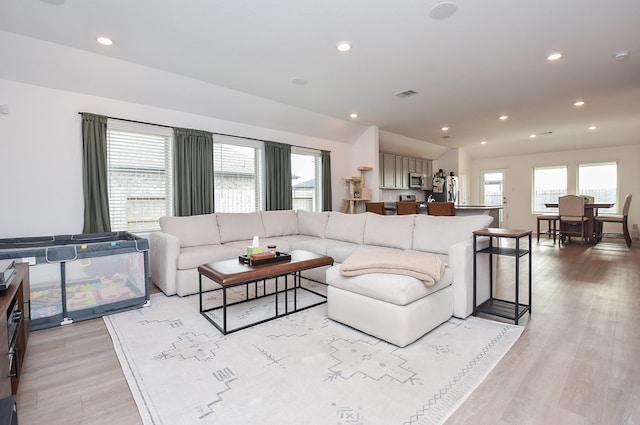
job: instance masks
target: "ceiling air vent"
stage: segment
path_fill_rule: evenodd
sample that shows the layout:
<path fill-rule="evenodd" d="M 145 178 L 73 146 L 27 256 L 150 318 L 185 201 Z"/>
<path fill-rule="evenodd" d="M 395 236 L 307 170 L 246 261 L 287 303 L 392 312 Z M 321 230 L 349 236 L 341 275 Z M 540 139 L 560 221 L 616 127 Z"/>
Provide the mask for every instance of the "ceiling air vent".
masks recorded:
<path fill-rule="evenodd" d="M 413 90 L 407 90 L 396 94 L 395 96 L 399 97 L 400 98 L 406 98 L 413 95 L 417 94 L 417 92 Z"/>

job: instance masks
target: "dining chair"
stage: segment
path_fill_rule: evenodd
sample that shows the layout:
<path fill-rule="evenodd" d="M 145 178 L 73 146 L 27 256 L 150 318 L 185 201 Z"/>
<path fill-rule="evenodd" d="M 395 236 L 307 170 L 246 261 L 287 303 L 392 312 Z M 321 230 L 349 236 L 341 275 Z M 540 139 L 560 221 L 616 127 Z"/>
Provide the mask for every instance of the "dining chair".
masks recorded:
<path fill-rule="evenodd" d="M 427 202 L 427 211 L 429 215 L 440 216 L 452 216 L 456 215 L 454 203 L 452 202 Z"/>
<path fill-rule="evenodd" d="M 628 227 L 628 214 L 632 197 L 632 194 L 627 194 L 623 206 L 622 215 L 599 215 L 595 217 L 596 223 L 596 236 L 598 241 L 603 237 L 624 238 L 628 247 L 630 248 L 632 243 Z M 622 233 L 603 233 L 603 223 L 615 223 L 622 224 Z"/>
<path fill-rule="evenodd" d="M 370 212 L 378 214 L 385 215 L 385 211 L 384 202 L 366 202 L 365 204 L 365 208 L 367 212 Z"/>
<path fill-rule="evenodd" d="M 401 202 L 396 202 L 396 214 L 400 215 L 413 214 L 417 214 L 418 212 L 418 207 L 419 203 L 417 202 L 405 201 Z"/>
<path fill-rule="evenodd" d="M 540 240 L 540 235 L 547 235 L 548 238 L 553 238 L 554 245 L 558 236 L 558 222 L 561 217 L 557 214 L 541 214 L 536 217 L 537 221 L 537 242 L 541 241 Z M 547 230 L 541 231 L 541 222 L 547 222 Z"/>
<path fill-rule="evenodd" d="M 564 242 L 568 236 L 569 240 L 571 236 L 580 236 L 584 243 L 586 241 L 586 228 L 588 224 L 589 218 L 585 216 L 585 200 L 583 196 L 575 195 L 560 196 L 558 201 L 560 221 L 560 228 L 559 233 L 561 242 Z"/>

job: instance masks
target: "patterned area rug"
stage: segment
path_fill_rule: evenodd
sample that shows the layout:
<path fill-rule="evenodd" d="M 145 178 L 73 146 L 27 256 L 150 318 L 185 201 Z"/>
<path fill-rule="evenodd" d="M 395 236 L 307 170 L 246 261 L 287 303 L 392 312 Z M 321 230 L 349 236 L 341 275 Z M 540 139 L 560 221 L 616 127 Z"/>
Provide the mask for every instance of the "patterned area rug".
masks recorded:
<path fill-rule="evenodd" d="M 325 304 L 224 336 L 213 327 L 198 311 L 198 295 L 184 298 L 159 294 L 151 298 L 151 306 L 104 317 L 122 367 L 145 424 L 169 425 L 182 424 L 261 424 L 368 425 L 441 424 L 453 412 L 487 375 L 521 335 L 522 327 L 470 317 L 464 320 L 452 318 L 408 347 L 400 348 L 328 319 Z"/>

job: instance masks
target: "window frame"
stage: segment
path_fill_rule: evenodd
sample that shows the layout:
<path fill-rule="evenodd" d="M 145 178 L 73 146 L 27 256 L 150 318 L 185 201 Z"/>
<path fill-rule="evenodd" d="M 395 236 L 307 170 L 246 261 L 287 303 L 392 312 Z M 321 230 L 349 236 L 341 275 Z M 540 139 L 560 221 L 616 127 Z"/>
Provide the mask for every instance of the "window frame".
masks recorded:
<path fill-rule="evenodd" d="M 553 195 L 553 199 L 549 199 L 548 202 L 558 202 L 558 198 L 569 193 L 568 184 L 568 167 L 565 163 L 564 165 L 551 165 L 534 167 L 532 170 L 532 192 L 531 207 L 532 213 L 538 214 L 543 213 L 557 212 L 557 208 L 548 208 L 543 206 L 545 202 L 541 202 L 542 207 L 538 207 L 537 198 L 537 176 L 536 172 L 539 170 L 560 170 L 564 169 L 565 184 L 564 193 L 562 190 L 558 190 L 557 194 Z"/>
<path fill-rule="evenodd" d="M 316 212 L 322 212 L 323 208 L 323 195 L 322 187 L 323 183 L 322 178 L 322 151 L 314 149 L 295 146 L 291 146 L 292 177 L 295 174 L 293 169 L 294 163 L 293 155 L 314 157 L 314 185 L 312 201 L 312 209 L 309 211 Z M 296 206 L 295 187 L 292 180 L 292 193 L 293 209 L 298 209 Z"/>
<path fill-rule="evenodd" d="M 221 210 L 221 204 L 218 197 L 220 194 L 214 193 L 215 201 L 215 212 L 227 213 L 230 212 L 255 212 L 263 210 L 266 201 L 265 186 L 265 181 L 266 177 L 265 172 L 264 161 L 265 149 L 262 141 L 240 137 L 213 134 L 214 148 L 214 185 L 217 184 L 217 177 L 222 171 L 216 168 L 216 161 L 215 154 L 218 150 L 217 146 L 222 145 L 234 146 L 254 149 L 254 170 L 255 182 L 254 203 L 255 207 L 253 211 Z"/>
<path fill-rule="evenodd" d="M 576 193 L 587 196 L 593 196 L 596 202 L 612 202 L 616 204 L 611 208 L 602 208 L 598 209 L 598 213 L 621 213 L 621 208 L 619 200 L 619 180 L 618 176 L 619 172 L 619 167 L 617 161 L 601 161 L 603 162 L 585 163 L 579 163 L 576 167 Z M 583 193 L 587 188 L 581 188 L 581 170 L 590 167 L 602 167 L 605 166 L 614 166 L 615 172 L 613 176 L 615 180 L 613 193 L 608 200 L 606 196 L 598 196 L 592 192 L 590 193 Z"/>
<path fill-rule="evenodd" d="M 109 201 L 109 213 L 112 231 L 126 231 L 138 234 L 160 230 L 159 218 L 163 216 L 170 216 L 174 215 L 173 194 L 173 143 L 174 137 L 172 128 L 132 122 L 110 118 L 107 121 L 107 185 Z M 163 171 L 156 173 L 138 173 L 146 167 L 130 167 L 130 171 L 132 177 L 162 175 L 165 187 L 164 192 L 164 209 L 154 220 L 144 219 L 140 221 L 130 222 L 127 211 L 131 208 L 128 197 L 125 201 L 124 208 L 117 208 L 116 204 L 121 203 L 114 200 L 116 189 L 113 182 L 117 175 L 114 176 L 114 168 L 123 169 L 122 165 L 115 167 L 112 162 L 114 154 L 122 155 L 123 151 L 130 153 L 132 162 L 139 164 L 141 159 L 145 155 L 140 155 L 138 151 L 128 151 L 124 149 L 120 152 L 113 152 L 114 145 L 112 141 L 113 133 L 129 134 L 130 135 L 137 134 L 144 138 L 162 138 L 164 147 L 160 155 L 164 162 L 164 168 L 158 168 Z M 130 226 L 130 223 L 156 223 L 147 227 Z M 122 223 L 124 218 L 124 228 L 117 223 Z M 136 187 L 144 188 L 145 184 Z M 152 197 L 146 200 L 152 200 L 157 197 Z M 157 189 L 157 184 L 152 186 Z"/>

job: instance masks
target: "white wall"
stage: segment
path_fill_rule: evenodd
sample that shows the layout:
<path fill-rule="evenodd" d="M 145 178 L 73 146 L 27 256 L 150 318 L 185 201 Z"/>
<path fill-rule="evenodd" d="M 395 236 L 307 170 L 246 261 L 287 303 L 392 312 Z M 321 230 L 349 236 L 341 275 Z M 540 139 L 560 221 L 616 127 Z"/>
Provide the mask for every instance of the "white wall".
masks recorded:
<path fill-rule="evenodd" d="M 354 142 L 351 153 L 352 173 L 345 176 L 355 176 L 359 174 L 358 168 L 362 166 L 372 167 L 372 170 L 364 172 L 364 179 L 363 186 L 367 188 L 371 189 L 372 202 L 378 200 L 379 172 L 379 129 L 375 126 L 371 126 Z M 343 181 L 343 186 L 347 186 Z M 346 193 L 343 190 L 342 195 Z M 365 206 L 361 206 L 363 210 Z"/>
<path fill-rule="evenodd" d="M 459 190 L 459 203 L 463 205 L 470 205 L 472 180 L 471 171 L 471 167 L 472 161 L 465 149 L 460 148 L 458 151 L 459 155 L 458 162 Z"/>
<path fill-rule="evenodd" d="M 83 224 L 82 153 L 81 122 L 78 112 L 89 112 L 124 118 L 269 140 L 331 151 L 332 163 L 333 205 L 336 210 L 341 205 L 340 176 L 353 174 L 352 159 L 353 145 L 330 140 L 265 128 L 168 109 L 15 82 L 0 79 L 0 104 L 9 106 L 9 114 L 0 114 L 0 179 L 2 190 L 2 206 L 0 210 L 0 238 L 81 233 Z"/>
<path fill-rule="evenodd" d="M 576 185 L 577 165 L 581 163 L 618 162 L 618 203 L 622 203 L 626 194 L 631 192 L 634 196 L 629 212 L 629 224 L 631 229 L 640 223 L 640 160 L 640 144 L 632 146 L 611 147 L 604 149 L 593 149 L 508 157 L 471 161 L 471 203 L 478 203 L 480 199 L 481 188 L 480 173 L 484 170 L 505 169 L 507 173 L 507 196 L 509 205 L 507 223 L 510 228 L 527 229 L 536 230 L 535 214 L 531 212 L 532 198 L 532 176 L 534 167 L 568 165 L 568 193 L 575 193 Z"/>
<path fill-rule="evenodd" d="M 422 158 L 430 159 L 434 159 L 441 156 L 450 149 L 446 147 L 415 139 L 400 135 L 386 131 L 380 130 L 379 133 L 379 147 L 381 151 Z"/>

